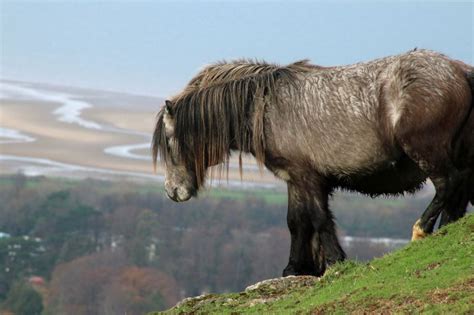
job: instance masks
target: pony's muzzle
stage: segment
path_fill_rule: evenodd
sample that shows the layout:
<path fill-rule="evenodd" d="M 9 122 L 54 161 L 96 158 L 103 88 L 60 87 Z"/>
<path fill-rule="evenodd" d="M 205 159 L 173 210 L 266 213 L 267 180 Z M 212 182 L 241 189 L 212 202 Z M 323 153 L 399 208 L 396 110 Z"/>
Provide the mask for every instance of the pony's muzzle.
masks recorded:
<path fill-rule="evenodd" d="M 165 188 L 167 196 L 172 200 L 176 202 L 181 202 L 189 200 L 192 196 L 192 193 L 188 191 L 185 189 L 177 187 L 167 187 Z"/>
<path fill-rule="evenodd" d="M 175 189 L 172 189 L 172 191 L 169 191 L 169 189 L 166 189 L 166 194 L 168 197 L 169 198 L 174 201 L 176 202 L 180 201 L 177 198 L 177 188 L 173 188 Z"/>

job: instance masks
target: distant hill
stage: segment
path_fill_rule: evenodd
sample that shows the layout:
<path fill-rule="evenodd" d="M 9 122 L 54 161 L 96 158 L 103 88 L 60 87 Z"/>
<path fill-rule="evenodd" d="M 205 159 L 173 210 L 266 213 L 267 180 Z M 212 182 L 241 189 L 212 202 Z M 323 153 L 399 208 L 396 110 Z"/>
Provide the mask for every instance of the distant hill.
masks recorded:
<path fill-rule="evenodd" d="M 211 294 L 185 300 L 163 314 L 180 314 L 197 313 L 228 314 L 253 313 L 257 314 L 306 313 L 318 314 L 349 313 L 365 314 L 370 313 L 416 313 L 423 312 L 439 314 L 474 314 L 474 215 L 469 215 L 463 219 L 440 230 L 432 236 L 420 241 L 411 243 L 402 249 L 365 264 L 348 261 L 334 266 L 320 279 L 313 277 L 293 277 L 268 280 L 247 288 L 244 292 L 218 295 Z"/>

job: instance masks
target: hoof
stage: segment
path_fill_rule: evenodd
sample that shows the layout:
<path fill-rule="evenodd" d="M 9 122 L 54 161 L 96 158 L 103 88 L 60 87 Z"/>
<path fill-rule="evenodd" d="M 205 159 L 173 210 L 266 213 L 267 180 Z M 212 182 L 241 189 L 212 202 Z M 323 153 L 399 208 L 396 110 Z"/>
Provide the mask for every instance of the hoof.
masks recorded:
<path fill-rule="evenodd" d="M 412 238 L 411 240 L 413 241 L 425 238 L 426 237 L 428 233 L 424 232 L 420 225 L 420 220 L 417 220 L 413 227 L 412 234 Z"/>
<path fill-rule="evenodd" d="M 308 267 L 304 268 L 300 268 L 296 269 L 293 265 L 288 265 L 284 270 L 282 275 L 283 277 L 292 276 L 320 276 L 324 273 L 324 269 L 322 272 L 318 272 L 315 268 Z"/>
<path fill-rule="evenodd" d="M 282 276 L 284 277 L 291 276 L 296 276 L 297 274 L 297 273 L 294 268 L 293 266 L 289 265 L 283 270 Z"/>

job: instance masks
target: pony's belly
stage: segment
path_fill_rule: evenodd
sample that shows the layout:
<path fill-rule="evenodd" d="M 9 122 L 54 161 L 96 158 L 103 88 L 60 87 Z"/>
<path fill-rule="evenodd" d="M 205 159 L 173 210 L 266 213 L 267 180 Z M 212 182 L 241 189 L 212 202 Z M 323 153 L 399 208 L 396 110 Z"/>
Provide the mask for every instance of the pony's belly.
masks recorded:
<path fill-rule="evenodd" d="M 425 173 L 412 161 L 405 156 L 392 165 L 388 165 L 369 172 L 364 172 L 360 174 L 349 175 L 341 177 L 337 176 L 333 177 L 332 181 L 334 186 L 350 190 L 359 192 L 373 196 L 385 194 L 401 194 L 407 192 L 411 193 L 421 188 L 427 177 Z"/>

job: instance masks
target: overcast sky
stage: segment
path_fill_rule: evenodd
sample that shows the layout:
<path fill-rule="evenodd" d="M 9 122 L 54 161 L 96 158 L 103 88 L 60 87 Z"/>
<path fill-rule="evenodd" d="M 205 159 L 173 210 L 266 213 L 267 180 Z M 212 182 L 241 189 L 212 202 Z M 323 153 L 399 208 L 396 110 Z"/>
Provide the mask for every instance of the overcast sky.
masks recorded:
<path fill-rule="evenodd" d="M 1 36 L 1 78 L 38 82 L 45 82 L 167 97 L 180 90 L 202 65 L 218 60 L 242 57 L 256 58 L 284 64 L 299 59 L 308 58 L 319 65 L 336 65 L 352 63 L 403 52 L 416 47 L 437 50 L 474 65 L 474 5 L 472 1 L 459 2 L 447 1 L 329 1 L 325 2 L 295 1 L 210 1 L 147 2 L 125 1 L 10 1 L 0 0 Z"/>

